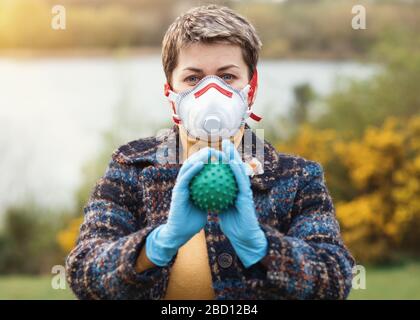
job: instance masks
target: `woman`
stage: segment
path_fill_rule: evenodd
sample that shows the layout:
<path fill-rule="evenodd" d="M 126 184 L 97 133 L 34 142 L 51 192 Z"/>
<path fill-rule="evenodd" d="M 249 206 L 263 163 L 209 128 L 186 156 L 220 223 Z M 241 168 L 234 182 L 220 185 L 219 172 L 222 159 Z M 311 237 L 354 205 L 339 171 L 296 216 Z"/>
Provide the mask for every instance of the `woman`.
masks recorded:
<path fill-rule="evenodd" d="M 174 126 L 159 136 L 140 139 L 119 147 L 113 154 L 105 175 L 98 181 L 84 210 L 85 214 L 77 245 L 66 260 L 68 280 L 75 294 L 82 299 L 345 299 L 350 291 L 354 259 L 343 244 L 331 197 L 327 189 L 321 164 L 300 157 L 280 153 L 268 142 L 257 137 L 245 122 L 248 117 L 260 120 L 252 111 L 257 89 L 257 64 L 261 43 L 252 24 L 228 8 L 211 5 L 195 8 L 177 18 L 169 28 L 163 40 L 162 60 L 167 82 L 164 92 L 172 106 Z M 239 190 L 234 206 L 222 212 L 203 212 L 190 202 L 188 186 L 192 178 L 199 173 L 209 158 L 227 162 L 233 173 Z"/>

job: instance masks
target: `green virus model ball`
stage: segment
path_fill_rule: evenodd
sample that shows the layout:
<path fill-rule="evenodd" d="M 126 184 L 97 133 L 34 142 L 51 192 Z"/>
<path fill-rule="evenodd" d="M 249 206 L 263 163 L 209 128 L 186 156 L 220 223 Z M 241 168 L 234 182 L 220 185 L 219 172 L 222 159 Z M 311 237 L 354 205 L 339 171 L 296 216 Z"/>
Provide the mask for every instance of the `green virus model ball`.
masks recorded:
<path fill-rule="evenodd" d="M 238 189 L 234 175 L 228 164 L 218 163 L 210 163 L 204 165 L 203 169 L 190 181 L 190 197 L 194 205 L 204 211 L 218 212 L 222 212 L 234 204 L 238 193 Z"/>

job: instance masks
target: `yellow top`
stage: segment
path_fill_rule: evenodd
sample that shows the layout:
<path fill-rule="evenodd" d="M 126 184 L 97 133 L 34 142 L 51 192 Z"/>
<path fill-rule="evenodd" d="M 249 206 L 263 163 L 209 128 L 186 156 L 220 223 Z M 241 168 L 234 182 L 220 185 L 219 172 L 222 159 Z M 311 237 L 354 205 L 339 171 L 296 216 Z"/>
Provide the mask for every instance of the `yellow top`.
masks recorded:
<path fill-rule="evenodd" d="M 215 299 L 215 295 L 212 286 L 212 282 L 210 266 L 208 262 L 208 254 L 204 229 L 200 229 L 202 230 L 193 237 L 178 250 L 178 254 L 170 272 L 168 286 L 164 300 L 170 299 L 174 300 L 178 299 L 183 300 L 195 299 L 200 300 L 209 299 L 207 300 Z"/>

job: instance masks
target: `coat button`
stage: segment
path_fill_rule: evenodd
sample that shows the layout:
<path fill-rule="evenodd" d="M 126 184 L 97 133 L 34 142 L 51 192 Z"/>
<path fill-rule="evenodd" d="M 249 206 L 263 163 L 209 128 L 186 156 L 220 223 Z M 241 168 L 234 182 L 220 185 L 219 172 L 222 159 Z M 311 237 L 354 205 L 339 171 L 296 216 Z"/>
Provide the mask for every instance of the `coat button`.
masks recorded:
<path fill-rule="evenodd" d="M 224 268 L 228 268 L 232 265 L 233 259 L 232 255 L 231 255 L 228 253 L 223 253 L 218 256 L 218 263 L 220 267 Z"/>

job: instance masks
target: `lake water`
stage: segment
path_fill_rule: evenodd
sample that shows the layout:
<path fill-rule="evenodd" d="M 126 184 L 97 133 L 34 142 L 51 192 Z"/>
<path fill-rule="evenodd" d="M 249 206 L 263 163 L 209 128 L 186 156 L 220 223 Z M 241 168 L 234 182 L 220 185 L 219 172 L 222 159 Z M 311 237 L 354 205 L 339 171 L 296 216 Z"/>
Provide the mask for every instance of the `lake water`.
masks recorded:
<path fill-rule="evenodd" d="M 53 208 L 71 208 L 73 204 L 73 194 L 80 182 L 82 165 L 100 150 L 103 131 L 108 129 L 118 119 L 129 128 L 125 134 L 127 141 L 154 134 L 157 127 L 161 126 L 171 115 L 169 107 L 162 93 L 164 77 L 159 56 L 153 55 L 135 58 L 69 58 L 22 60 L 0 58 L 0 168 L 1 172 L 0 187 L 0 212 L 10 205 L 24 200 L 29 194 L 42 205 Z M 329 94 L 341 77 L 366 78 L 372 74 L 373 67 L 350 62 L 292 61 L 263 61 L 259 65 L 259 91 L 254 107 L 256 113 L 264 117 L 263 122 L 288 112 L 293 100 L 293 86 L 308 82 L 319 95 Z M 129 117 L 120 117 L 122 109 Z"/>

